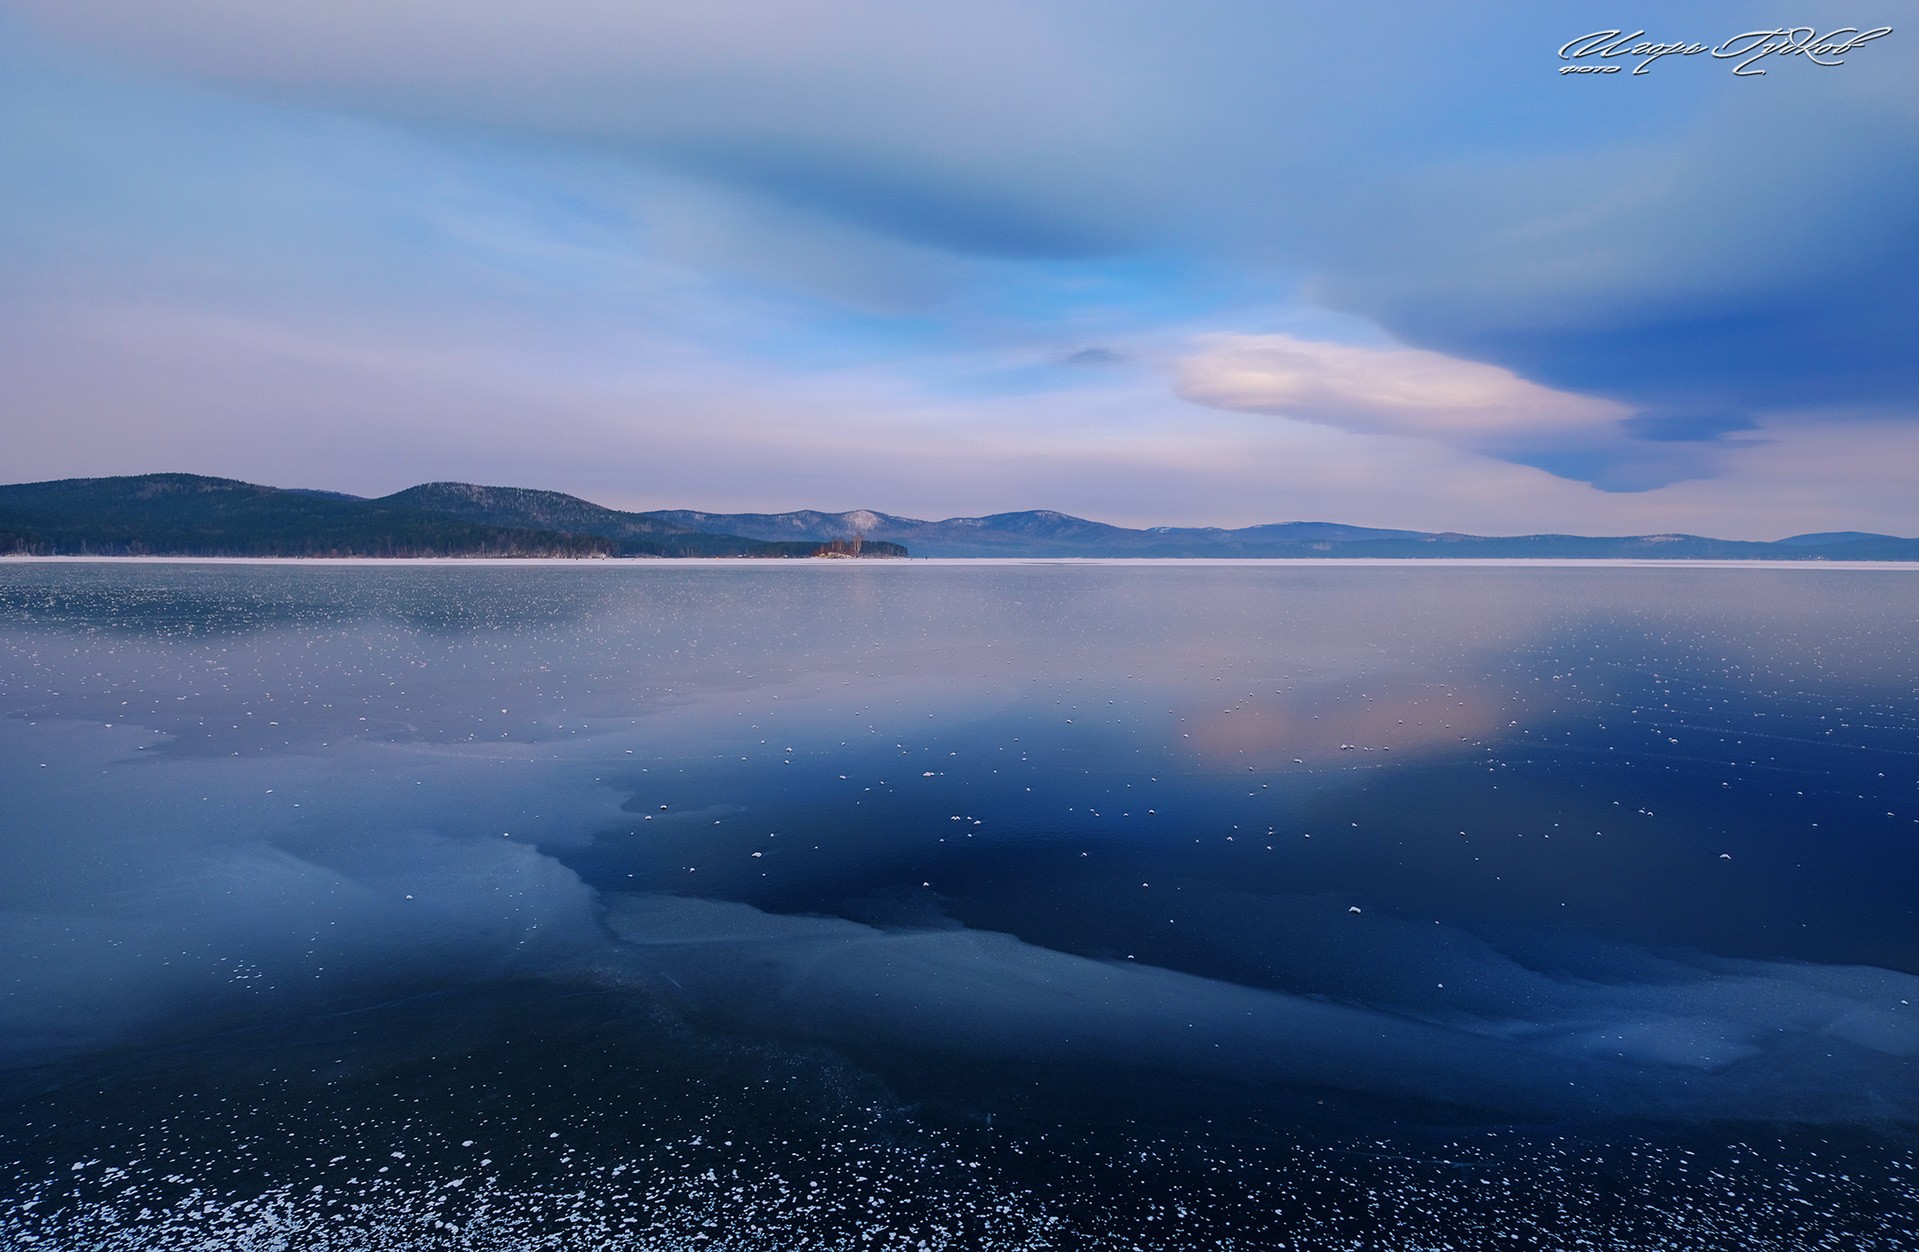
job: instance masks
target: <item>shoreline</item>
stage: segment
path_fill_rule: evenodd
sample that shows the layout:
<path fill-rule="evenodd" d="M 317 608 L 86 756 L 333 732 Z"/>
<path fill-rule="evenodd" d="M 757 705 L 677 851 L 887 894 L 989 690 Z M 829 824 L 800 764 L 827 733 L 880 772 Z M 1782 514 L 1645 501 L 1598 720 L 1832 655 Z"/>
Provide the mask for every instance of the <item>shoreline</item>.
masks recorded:
<path fill-rule="evenodd" d="M 609 569 L 754 568 L 1095 566 L 1106 567 L 1341 567 L 1603 568 L 1766 569 L 1919 572 L 1919 561 L 1859 561 L 1764 559 L 1455 557 L 1067 557 L 877 558 L 869 560 L 824 560 L 813 558 L 687 557 L 564 558 L 456 557 L 407 558 L 375 557 L 48 556 L 0 554 L 0 569 L 9 564 L 115 564 L 334 567 L 508 568 L 521 567 L 589 567 Z"/>

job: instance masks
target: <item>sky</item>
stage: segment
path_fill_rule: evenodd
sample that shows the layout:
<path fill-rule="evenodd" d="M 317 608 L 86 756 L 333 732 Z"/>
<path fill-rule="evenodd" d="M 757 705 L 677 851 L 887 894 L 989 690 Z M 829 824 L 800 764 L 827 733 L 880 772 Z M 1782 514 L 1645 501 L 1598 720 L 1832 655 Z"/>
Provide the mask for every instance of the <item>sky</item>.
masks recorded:
<path fill-rule="evenodd" d="M 1919 28 L 1888 0 L 1764 3 L 1321 0 L 807 0 L 543 0 L 0 0 L 0 481 L 179 470 L 373 495 L 444 478 L 568 491 L 617 508 L 870 509 L 928 519 L 1042 507 L 1127 525 L 1238 525 L 1301 520 L 1472 532 L 1697 533 L 1749 539 L 1848 529 L 1919 535 Z M 1714 58 L 1735 35 L 1799 26 L 1885 34 L 1823 57 Z M 1612 29 L 1642 42 L 1704 44 L 1694 55 L 1561 58 L 1568 41 Z"/>

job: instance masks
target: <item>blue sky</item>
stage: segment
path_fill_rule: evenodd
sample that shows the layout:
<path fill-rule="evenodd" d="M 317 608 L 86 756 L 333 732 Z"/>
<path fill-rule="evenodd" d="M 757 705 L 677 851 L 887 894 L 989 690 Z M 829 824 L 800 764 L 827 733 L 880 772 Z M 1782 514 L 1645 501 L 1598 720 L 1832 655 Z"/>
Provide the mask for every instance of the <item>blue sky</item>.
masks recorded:
<path fill-rule="evenodd" d="M 1852 527 L 1919 534 L 1919 364 L 1910 294 L 1919 280 L 1919 48 L 1896 5 L 1620 3 L 942 3 L 577 0 L 281 0 L 0 0 L 0 407 L 11 480 L 176 469 L 377 494 L 439 477 L 554 487 L 625 507 L 878 509 L 924 517 L 1043 506 L 1129 524 L 1237 524 L 1302 519 L 1486 531 L 1695 532 L 1758 537 Z M 1896 29 L 1827 67 L 1775 56 L 1749 76 L 1711 55 L 1662 59 L 1641 75 L 1561 75 L 1560 45 L 1614 27 L 1711 45 L 1744 31 L 1800 25 Z"/>

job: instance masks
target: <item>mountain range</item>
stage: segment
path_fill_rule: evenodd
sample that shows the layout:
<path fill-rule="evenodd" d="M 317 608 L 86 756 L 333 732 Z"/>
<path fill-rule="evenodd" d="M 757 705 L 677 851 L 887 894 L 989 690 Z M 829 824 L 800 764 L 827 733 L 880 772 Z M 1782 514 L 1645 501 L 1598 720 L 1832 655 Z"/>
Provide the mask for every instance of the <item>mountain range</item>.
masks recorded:
<path fill-rule="evenodd" d="M 1008 557 L 1431 558 L 1597 558 L 1919 560 L 1919 540 L 1866 532 L 1831 532 L 1797 535 L 1774 542 L 1726 540 L 1685 534 L 1598 536 L 1555 534 L 1496 536 L 1375 528 L 1325 522 L 1283 522 L 1237 528 L 1197 527 L 1125 528 L 1043 509 L 929 521 L 867 511 L 722 514 L 665 509 L 643 515 L 701 529 L 772 540 L 846 538 L 856 533 L 907 545 L 915 556 L 953 558 Z"/>
<path fill-rule="evenodd" d="M 1558 534 L 1495 536 L 1373 528 L 1322 522 L 1291 522 L 1239 527 L 1120 527 L 1042 509 L 931 521 L 873 512 L 712 513 L 684 510 L 625 512 L 552 491 L 436 481 L 373 499 L 329 491 L 277 488 L 185 473 L 0 485 L 0 553 L 109 555 L 714 557 L 914 556 L 952 558 L 1009 557 L 1582 558 L 1919 560 L 1919 539 L 1851 531 L 1802 534 L 1772 542 L 1727 540 L 1684 534 L 1589 536 Z"/>

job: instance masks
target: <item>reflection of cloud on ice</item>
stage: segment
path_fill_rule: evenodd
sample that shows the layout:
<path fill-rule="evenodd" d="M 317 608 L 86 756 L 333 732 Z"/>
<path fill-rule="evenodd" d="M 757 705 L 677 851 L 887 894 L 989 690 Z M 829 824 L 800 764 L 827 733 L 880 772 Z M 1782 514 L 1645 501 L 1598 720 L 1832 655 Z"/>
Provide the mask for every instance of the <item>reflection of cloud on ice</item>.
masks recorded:
<path fill-rule="evenodd" d="M 1483 737 L 1503 725 L 1518 703 L 1478 684 L 1447 684 L 1386 679 L 1357 689 L 1314 687 L 1248 694 L 1229 706 L 1195 709 L 1186 719 L 1191 729 L 1183 743 L 1207 761 L 1272 769 L 1297 759 L 1314 764 L 1333 759 L 1343 749 L 1402 752 L 1454 748 L 1463 741 Z"/>
<path fill-rule="evenodd" d="M 1436 939 L 1448 956 L 1434 967 L 1468 991 L 1449 1012 L 1442 994 L 1417 1003 L 1387 995 L 1361 1003 L 1237 984 L 1149 966 L 1091 960 L 978 930 L 884 931 L 841 919 L 771 915 L 738 903 L 654 896 L 609 896 L 609 924 L 648 968 L 669 974 L 695 1010 L 840 1043 L 892 1045 L 1006 1061 L 1070 1061 L 1158 1067 L 1254 1086 L 1284 1084 L 1441 1103 L 1517 1116 L 1709 1118 L 1765 1117 L 1813 1122 L 1919 1117 L 1919 1092 L 1911 1070 L 1919 1045 L 1919 978 L 1874 969 L 1651 955 L 1599 945 L 1555 954 L 1553 972 L 1537 971 L 1461 933 L 1369 916 L 1349 923 L 1373 936 L 1369 960 L 1421 957 Z M 1489 1006 L 1532 998 L 1528 1014 L 1491 1015 Z"/>
<path fill-rule="evenodd" d="M 1203 679 L 1224 677 L 1218 660 L 1211 674 L 1187 675 L 1168 692 L 1186 731 L 1173 744 L 1214 764 L 1283 768 L 1297 757 L 1311 764 L 1333 759 L 1343 744 L 1402 752 L 1441 751 L 1489 734 L 1540 707 L 1538 692 L 1498 677 L 1520 656 L 1578 626 L 1580 606 L 1491 571 L 1431 568 L 1394 571 L 1394 578 L 1353 577 L 1330 568 L 1286 571 L 1269 582 L 1245 581 L 1242 599 L 1214 596 L 1208 606 L 1223 603 L 1236 611 L 1213 626 L 1236 640 L 1232 653 L 1261 656 L 1261 661 L 1211 687 L 1211 697 L 1199 698 Z M 1180 638 L 1174 656 L 1195 653 L 1197 641 Z"/>

